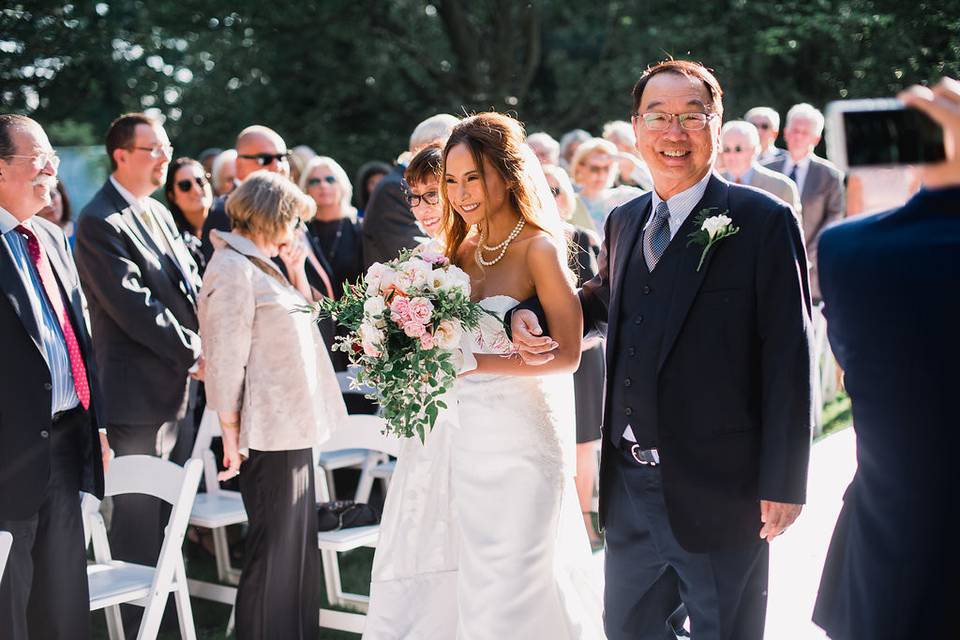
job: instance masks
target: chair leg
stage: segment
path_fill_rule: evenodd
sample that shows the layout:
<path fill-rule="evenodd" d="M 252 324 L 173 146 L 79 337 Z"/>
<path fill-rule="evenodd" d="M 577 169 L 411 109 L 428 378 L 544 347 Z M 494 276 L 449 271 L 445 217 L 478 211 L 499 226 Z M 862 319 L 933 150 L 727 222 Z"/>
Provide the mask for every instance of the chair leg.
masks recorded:
<path fill-rule="evenodd" d="M 338 561 L 338 555 L 335 551 L 325 550 L 321 550 L 321 555 L 325 586 L 328 602 L 333 606 L 343 606 L 343 601 L 342 594 L 343 594 Z"/>
<path fill-rule="evenodd" d="M 188 584 L 184 564 L 181 556 L 177 564 L 176 571 L 177 589 L 174 593 L 180 629 L 181 640 L 196 640 L 196 633 L 194 619 L 193 620 Z"/>
<path fill-rule="evenodd" d="M 337 494 L 335 484 L 333 470 L 329 469 L 324 469 L 325 476 L 327 481 L 327 488 L 329 496 L 328 500 L 337 500 Z"/>
<path fill-rule="evenodd" d="M 137 640 L 156 640 L 164 611 L 168 598 L 168 593 L 152 594 L 148 596 L 137 638 Z"/>
<path fill-rule="evenodd" d="M 229 636 L 233 634 L 235 626 L 235 617 L 236 607 L 234 604 L 231 608 L 230 616 L 228 621 L 225 635 Z"/>
<path fill-rule="evenodd" d="M 225 527 L 219 527 L 211 530 L 214 544 L 214 553 L 216 561 L 218 580 L 223 583 L 234 583 L 231 579 L 232 568 L 228 540 Z"/>
<path fill-rule="evenodd" d="M 108 637 L 112 640 L 125 640 L 125 634 L 121 615 L 119 605 L 106 607 L 104 610 L 108 632 Z"/>

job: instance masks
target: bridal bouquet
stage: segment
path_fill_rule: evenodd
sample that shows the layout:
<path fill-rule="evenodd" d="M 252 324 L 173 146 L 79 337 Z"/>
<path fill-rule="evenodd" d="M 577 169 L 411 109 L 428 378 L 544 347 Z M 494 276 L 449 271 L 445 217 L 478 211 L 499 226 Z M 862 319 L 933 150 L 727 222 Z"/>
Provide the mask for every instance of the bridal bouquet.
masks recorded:
<path fill-rule="evenodd" d="M 464 356 L 460 343 L 467 333 L 478 328 L 485 313 L 479 305 L 471 301 L 469 276 L 440 253 L 405 251 L 395 260 L 385 263 L 374 263 L 356 284 L 347 285 L 340 300 L 325 299 L 310 306 L 308 310 L 320 317 L 331 317 L 349 330 L 349 335 L 338 337 L 334 349 L 347 352 L 351 363 L 360 368 L 354 385 L 368 385 L 376 389 L 388 430 L 402 437 L 412 437 L 415 433 L 423 441 L 427 431 L 433 427 L 440 410 L 447 408 L 441 397 L 453 386 Z"/>

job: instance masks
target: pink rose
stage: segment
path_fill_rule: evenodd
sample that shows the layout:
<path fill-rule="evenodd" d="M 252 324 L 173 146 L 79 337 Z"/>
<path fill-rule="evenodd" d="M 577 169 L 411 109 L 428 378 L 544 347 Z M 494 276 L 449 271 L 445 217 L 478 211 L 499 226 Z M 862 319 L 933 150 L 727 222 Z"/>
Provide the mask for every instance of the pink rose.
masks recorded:
<path fill-rule="evenodd" d="M 404 333 L 409 337 L 414 338 L 420 338 L 426 331 L 425 326 L 422 324 L 411 320 L 403 324 Z"/>
<path fill-rule="evenodd" d="M 420 337 L 421 347 L 424 349 L 431 349 L 435 346 L 434 341 L 434 336 L 428 332 L 424 332 Z"/>
<path fill-rule="evenodd" d="M 433 265 L 446 266 L 448 263 L 448 259 L 442 254 L 438 252 L 426 250 L 419 254 L 419 257 L 424 261 Z"/>
<path fill-rule="evenodd" d="M 410 321 L 410 299 L 403 296 L 395 296 L 390 304 L 391 314 L 391 319 L 399 325 L 404 325 Z"/>
<path fill-rule="evenodd" d="M 431 320 L 433 308 L 432 303 L 427 299 L 423 297 L 417 297 L 410 300 L 408 310 L 408 316 L 410 320 L 423 324 L 427 324 Z"/>

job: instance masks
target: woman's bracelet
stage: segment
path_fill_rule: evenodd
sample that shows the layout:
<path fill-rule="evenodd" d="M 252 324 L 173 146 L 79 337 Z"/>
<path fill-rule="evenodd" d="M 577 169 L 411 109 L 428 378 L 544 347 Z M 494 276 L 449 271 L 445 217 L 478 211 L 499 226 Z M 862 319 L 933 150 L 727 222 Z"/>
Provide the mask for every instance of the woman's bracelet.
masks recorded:
<path fill-rule="evenodd" d="M 228 422 L 220 421 L 220 425 L 222 429 L 227 430 L 233 430 L 240 431 L 240 422 Z"/>

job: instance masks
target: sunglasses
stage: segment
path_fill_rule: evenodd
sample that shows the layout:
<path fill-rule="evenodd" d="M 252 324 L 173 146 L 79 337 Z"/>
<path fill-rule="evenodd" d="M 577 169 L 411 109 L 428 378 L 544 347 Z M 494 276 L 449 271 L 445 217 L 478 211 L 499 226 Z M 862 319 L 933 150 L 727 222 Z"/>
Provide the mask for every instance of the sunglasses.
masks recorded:
<path fill-rule="evenodd" d="M 282 163 L 286 162 L 290 152 L 284 152 L 273 154 L 268 153 L 252 154 L 242 154 L 237 157 L 241 158 L 255 160 L 257 164 L 264 167 L 268 166 L 274 162 Z"/>
<path fill-rule="evenodd" d="M 177 180 L 176 185 L 180 192 L 185 193 L 189 192 L 191 190 L 194 183 L 199 186 L 202 190 L 207 186 L 208 182 L 204 177 L 195 177 L 192 179 Z"/>
<path fill-rule="evenodd" d="M 561 189 L 558 187 L 550 187 L 550 191 L 553 196 L 557 197 L 561 195 Z"/>
<path fill-rule="evenodd" d="M 336 177 L 332 175 L 329 175 L 321 178 L 317 177 L 310 178 L 307 182 L 307 187 L 314 187 L 319 185 L 325 182 L 332 185 L 336 183 Z"/>
<path fill-rule="evenodd" d="M 763 130 L 768 130 L 772 128 L 771 124 L 767 122 L 754 122 L 750 123 L 752 124 L 757 128 Z"/>
<path fill-rule="evenodd" d="M 733 147 L 722 147 L 722 153 L 740 153 L 749 149 L 737 145 Z"/>

